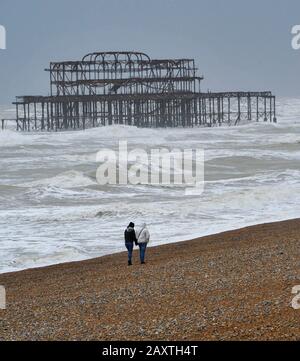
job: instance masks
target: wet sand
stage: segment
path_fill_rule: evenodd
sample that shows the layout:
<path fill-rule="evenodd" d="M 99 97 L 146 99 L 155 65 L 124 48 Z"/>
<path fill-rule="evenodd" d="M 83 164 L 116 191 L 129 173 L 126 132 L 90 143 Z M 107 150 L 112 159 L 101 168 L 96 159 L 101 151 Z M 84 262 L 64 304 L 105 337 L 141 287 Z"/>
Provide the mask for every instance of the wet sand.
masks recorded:
<path fill-rule="evenodd" d="M 139 265 L 138 254 L 134 252 L 134 265 L 128 268 L 126 253 L 120 253 L 86 261 L 70 263 L 0 275 L 0 285 L 6 286 L 7 298 L 7 310 L 0 310 L 0 340 L 300 340 L 300 311 L 291 307 L 293 286 L 300 285 L 300 219 L 269 224 L 259 225 L 179 243 L 155 247 L 147 249 L 147 265 Z"/>

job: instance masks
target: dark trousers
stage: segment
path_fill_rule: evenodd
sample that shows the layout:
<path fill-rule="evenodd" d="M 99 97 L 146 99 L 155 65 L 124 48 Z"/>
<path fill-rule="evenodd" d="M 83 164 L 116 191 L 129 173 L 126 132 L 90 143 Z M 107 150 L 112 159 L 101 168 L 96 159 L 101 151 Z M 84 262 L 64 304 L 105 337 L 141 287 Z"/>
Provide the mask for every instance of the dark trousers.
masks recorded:
<path fill-rule="evenodd" d="M 125 245 L 128 251 L 128 262 L 131 262 L 132 258 L 133 248 L 133 243 L 131 242 L 127 242 L 129 243 L 125 243 Z"/>
<path fill-rule="evenodd" d="M 140 261 L 143 262 L 145 261 L 145 256 L 147 245 L 147 243 L 141 243 L 139 244 L 140 254 Z"/>

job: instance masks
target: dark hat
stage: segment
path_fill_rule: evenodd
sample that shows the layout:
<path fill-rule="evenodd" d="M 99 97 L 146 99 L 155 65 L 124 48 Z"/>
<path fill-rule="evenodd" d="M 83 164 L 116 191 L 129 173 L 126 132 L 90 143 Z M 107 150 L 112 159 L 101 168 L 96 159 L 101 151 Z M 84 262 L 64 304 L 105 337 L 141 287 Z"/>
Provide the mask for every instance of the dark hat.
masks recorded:
<path fill-rule="evenodd" d="M 134 228 L 134 226 L 135 226 L 133 222 L 130 222 L 128 226 L 129 227 Z"/>

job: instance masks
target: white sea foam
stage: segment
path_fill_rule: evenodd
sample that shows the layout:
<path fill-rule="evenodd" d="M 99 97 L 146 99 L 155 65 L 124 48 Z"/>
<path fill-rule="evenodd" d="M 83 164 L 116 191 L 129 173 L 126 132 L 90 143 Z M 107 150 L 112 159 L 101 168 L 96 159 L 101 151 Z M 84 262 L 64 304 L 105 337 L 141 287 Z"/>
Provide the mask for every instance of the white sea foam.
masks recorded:
<path fill-rule="evenodd" d="M 153 245 L 186 239 L 252 224 L 299 217 L 300 211 L 300 99 L 279 99 L 278 104 L 278 124 L 254 123 L 237 127 L 178 129 L 142 129 L 126 126 L 112 126 L 73 132 L 51 133 L 19 133 L 9 130 L 0 133 L 0 235 L 1 243 L 0 272 L 40 266 L 67 261 L 84 259 L 123 250 L 123 228 L 132 220 L 139 224 L 146 221 L 149 225 Z M 153 147 L 184 148 L 205 148 L 205 189 L 201 197 L 186 196 L 182 187 L 142 186 L 99 186 L 96 181 L 96 153 L 103 148 L 118 149 L 118 140 L 127 140 L 129 149 L 137 147 L 150 151 Z M 12 112 L 11 108 L 0 107 L 0 117 Z"/>
<path fill-rule="evenodd" d="M 68 189 L 69 188 L 84 187 L 92 185 L 97 184 L 96 181 L 85 175 L 81 172 L 70 170 L 72 171 L 67 171 L 57 175 L 57 176 L 49 178 L 45 178 L 38 180 L 25 183 L 18 184 L 18 186 L 29 187 L 33 188 L 41 186 L 59 187 Z"/>

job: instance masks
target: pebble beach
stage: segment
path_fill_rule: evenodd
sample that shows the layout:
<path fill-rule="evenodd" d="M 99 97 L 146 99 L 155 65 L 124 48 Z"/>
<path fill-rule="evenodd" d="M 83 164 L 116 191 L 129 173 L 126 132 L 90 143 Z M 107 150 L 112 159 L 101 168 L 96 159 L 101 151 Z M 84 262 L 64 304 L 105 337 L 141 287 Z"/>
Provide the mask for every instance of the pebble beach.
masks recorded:
<path fill-rule="evenodd" d="M 137 250 L 134 254 L 133 266 L 127 267 L 126 252 L 84 261 L 56 265 L 0 275 L 0 284 L 6 287 L 7 299 L 6 310 L 0 310 L 0 340 L 277 340 L 300 340 L 300 311 L 292 308 L 292 288 L 300 283 L 300 219 L 259 225 L 182 242 L 147 248 L 147 265 L 139 265 Z"/>

